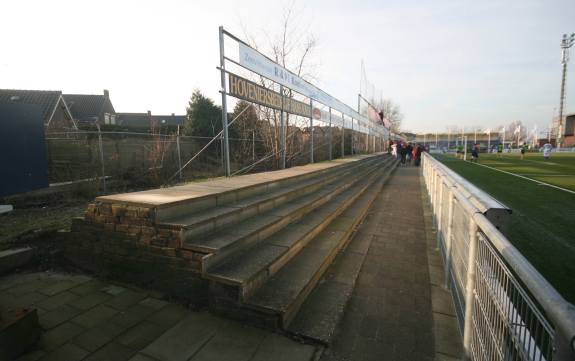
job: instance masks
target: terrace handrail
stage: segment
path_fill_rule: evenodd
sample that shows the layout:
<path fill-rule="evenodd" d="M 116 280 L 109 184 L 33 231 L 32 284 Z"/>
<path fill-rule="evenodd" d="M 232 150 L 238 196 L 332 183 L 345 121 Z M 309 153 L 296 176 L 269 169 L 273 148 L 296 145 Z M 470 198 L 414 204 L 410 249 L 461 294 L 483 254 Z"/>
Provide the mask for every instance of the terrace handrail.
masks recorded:
<path fill-rule="evenodd" d="M 566 301 L 510 242 L 484 213 L 484 205 L 502 204 L 474 186 L 425 152 L 422 157 L 422 171 L 432 208 L 438 239 L 438 246 L 443 257 L 446 277 L 446 287 L 451 289 L 462 333 L 466 357 L 471 360 L 555 360 L 560 361 L 575 360 L 575 306 Z"/>

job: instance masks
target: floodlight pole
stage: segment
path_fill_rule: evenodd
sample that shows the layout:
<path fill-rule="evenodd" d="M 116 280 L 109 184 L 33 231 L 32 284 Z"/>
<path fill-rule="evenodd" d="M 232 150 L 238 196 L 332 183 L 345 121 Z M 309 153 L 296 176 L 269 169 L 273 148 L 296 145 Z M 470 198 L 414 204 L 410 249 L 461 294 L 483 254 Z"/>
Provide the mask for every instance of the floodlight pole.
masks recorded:
<path fill-rule="evenodd" d="M 231 172 L 230 169 L 229 148 L 228 127 L 226 93 L 225 64 L 224 55 L 224 39 L 223 26 L 219 26 L 220 61 L 221 83 L 222 105 L 222 114 L 223 140 L 223 152 L 225 173 L 226 177 L 230 177 Z"/>
<path fill-rule="evenodd" d="M 561 43 L 562 57 L 561 61 L 562 67 L 561 90 L 560 95 L 559 120 L 558 121 L 557 148 L 560 148 L 562 139 L 563 115 L 564 106 L 565 90 L 566 75 L 567 67 L 567 63 L 569 59 L 569 48 L 574 44 L 575 40 L 575 33 L 572 33 L 569 37 L 564 33 Z"/>

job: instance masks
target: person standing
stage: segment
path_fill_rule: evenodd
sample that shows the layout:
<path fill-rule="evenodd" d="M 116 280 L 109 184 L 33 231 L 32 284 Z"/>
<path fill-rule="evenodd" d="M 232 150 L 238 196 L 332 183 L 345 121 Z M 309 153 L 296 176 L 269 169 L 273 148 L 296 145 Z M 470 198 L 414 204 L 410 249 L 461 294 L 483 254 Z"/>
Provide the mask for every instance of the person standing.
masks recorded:
<path fill-rule="evenodd" d="M 525 143 L 521 148 L 521 160 L 523 160 L 528 147 Z"/>
<path fill-rule="evenodd" d="M 503 144 L 499 143 L 501 144 L 498 144 L 497 149 L 497 158 L 501 158 L 501 157 L 503 150 Z"/>
<path fill-rule="evenodd" d="M 552 148 L 553 148 L 551 144 L 550 143 L 546 143 L 543 147 L 543 155 L 545 160 L 547 161 L 549 159 L 551 152 Z"/>
<path fill-rule="evenodd" d="M 411 144 L 412 143 L 408 143 L 406 147 L 407 164 L 409 165 L 411 163 L 413 147 Z"/>
<path fill-rule="evenodd" d="M 472 149 L 471 156 L 472 154 L 472 158 L 471 161 L 476 163 L 478 162 L 479 154 L 479 144 L 477 143 L 475 143 Z"/>
<path fill-rule="evenodd" d="M 396 159 L 398 158 L 397 143 L 392 142 L 391 147 L 391 151 L 392 157 L 393 155 Z"/>
<path fill-rule="evenodd" d="M 420 144 L 419 143 L 416 149 L 415 158 L 415 166 L 420 166 L 421 159 L 421 155 L 424 150 L 424 147 Z"/>
<path fill-rule="evenodd" d="M 405 144 L 401 143 L 400 146 L 399 151 L 400 157 L 400 161 L 402 165 L 405 165 L 406 163 L 407 148 L 406 148 Z"/>

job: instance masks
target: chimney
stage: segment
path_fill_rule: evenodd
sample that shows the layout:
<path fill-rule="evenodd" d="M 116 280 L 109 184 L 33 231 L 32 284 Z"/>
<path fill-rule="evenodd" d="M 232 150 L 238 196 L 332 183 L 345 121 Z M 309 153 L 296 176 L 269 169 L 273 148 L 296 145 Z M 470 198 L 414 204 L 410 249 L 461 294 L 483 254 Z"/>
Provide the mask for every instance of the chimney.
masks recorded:
<path fill-rule="evenodd" d="M 105 98 L 109 98 L 109 91 L 106 89 L 103 90 L 104 96 Z"/>

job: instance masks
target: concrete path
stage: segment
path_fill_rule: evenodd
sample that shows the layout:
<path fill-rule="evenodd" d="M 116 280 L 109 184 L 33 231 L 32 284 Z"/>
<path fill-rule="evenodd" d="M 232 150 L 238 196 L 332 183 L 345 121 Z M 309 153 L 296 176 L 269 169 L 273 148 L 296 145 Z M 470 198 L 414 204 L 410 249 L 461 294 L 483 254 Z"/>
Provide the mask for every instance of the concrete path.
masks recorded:
<path fill-rule="evenodd" d="M 376 200 L 365 221 L 360 227 L 355 237 L 371 237 L 371 243 L 348 307 L 331 348 L 327 349 L 323 355 L 322 360 L 434 360 L 433 322 L 430 279 L 429 274 L 426 235 L 419 169 L 414 167 L 399 167 Z"/>
<path fill-rule="evenodd" d="M 32 361 L 125 360 L 137 361 L 218 360 L 312 360 L 318 350 L 315 346 L 301 344 L 283 336 L 213 316 L 207 312 L 193 312 L 176 304 L 166 302 L 143 290 L 104 282 L 86 276 L 45 272 L 43 273 L 15 274 L 0 278 L 0 310 L 33 307 L 38 310 L 40 324 L 44 331 L 35 349 L 17 359 Z"/>

